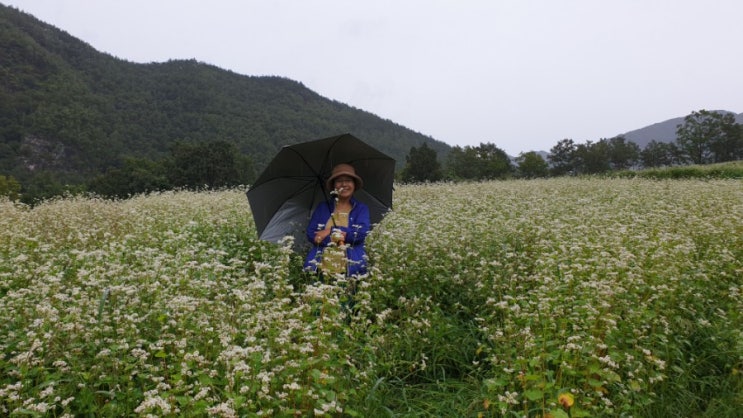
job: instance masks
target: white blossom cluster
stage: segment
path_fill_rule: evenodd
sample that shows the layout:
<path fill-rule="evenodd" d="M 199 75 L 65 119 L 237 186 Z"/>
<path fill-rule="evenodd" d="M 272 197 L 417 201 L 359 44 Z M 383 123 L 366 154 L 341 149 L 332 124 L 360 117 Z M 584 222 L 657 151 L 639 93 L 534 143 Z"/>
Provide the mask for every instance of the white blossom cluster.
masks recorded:
<path fill-rule="evenodd" d="M 347 359 L 335 340 L 345 326 L 338 310 L 338 287 L 309 285 L 301 294 L 289 280 L 293 261 L 290 241 L 281 247 L 258 241 L 243 190 L 214 192 L 168 192 L 112 202 L 88 197 L 56 199 L 32 208 L 1 201 L 0 316 L 5 319 L 0 326 L 0 352 L 4 354 L 0 380 L 0 415 L 31 413 L 77 416 L 91 411 L 98 415 L 189 416 L 299 415 L 316 409 L 327 413 L 342 411 L 343 392 L 338 387 L 348 386 Z"/>
<path fill-rule="evenodd" d="M 559 391 L 576 391 L 576 408 L 605 416 L 655 400 L 654 389 L 667 378 L 671 343 L 680 345 L 701 328 L 713 326 L 738 338 L 743 337 L 743 298 L 739 297 L 743 279 L 743 183 L 739 180 L 695 180 L 657 181 L 630 179 L 562 179 L 403 186 L 396 195 L 395 209 L 370 239 L 370 256 L 378 272 L 370 292 L 388 303 L 377 309 L 376 321 L 385 322 L 396 334 L 380 334 L 376 345 L 396 348 L 397 359 L 379 356 L 390 363 L 404 359 L 419 376 L 433 380 L 439 376 L 420 372 L 425 363 L 430 371 L 446 367 L 431 360 L 445 350 L 452 352 L 468 350 L 463 340 L 454 338 L 449 346 L 434 343 L 446 337 L 428 319 L 456 315 L 469 318 L 479 327 L 479 340 L 468 346 L 475 354 L 470 375 L 482 375 L 493 384 L 485 404 L 515 412 L 556 401 Z M 743 355 L 730 343 L 732 361 Z M 410 354 L 401 356 L 407 343 Z"/>
<path fill-rule="evenodd" d="M 370 269 L 368 277 L 321 281 L 301 273 L 301 255 L 293 254 L 290 239 L 279 246 L 258 241 L 244 191 L 166 192 L 112 202 L 85 196 L 61 198 L 31 208 L 0 200 L 0 353 L 0 415 L 279 416 L 363 416 L 367 402 L 394 405 L 402 399 L 388 385 L 437 385 L 447 379 L 459 379 L 476 388 L 461 410 L 473 415 L 472 405 L 479 405 L 485 415 L 543 409 L 546 415 L 565 407 L 566 398 L 586 415 L 611 416 L 654 400 L 654 392 L 682 367 L 672 350 L 697 333 L 725 330 L 743 342 L 743 184 L 737 180 L 672 181 L 567 179 L 397 186 L 393 209 L 367 239 Z"/>

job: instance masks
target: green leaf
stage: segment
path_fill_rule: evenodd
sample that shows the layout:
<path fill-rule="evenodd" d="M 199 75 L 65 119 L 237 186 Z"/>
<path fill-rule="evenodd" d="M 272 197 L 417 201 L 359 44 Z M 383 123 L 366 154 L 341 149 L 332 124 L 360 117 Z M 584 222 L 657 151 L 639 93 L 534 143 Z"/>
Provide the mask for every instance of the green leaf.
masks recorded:
<path fill-rule="evenodd" d="M 198 400 L 200 401 L 196 401 L 193 405 L 194 410 L 198 412 L 206 410 L 211 405 L 205 400 Z"/>
<path fill-rule="evenodd" d="M 588 379 L 587 383 L 593 388 L 596 388 L 604 386 L 602 382 L 595 379 Z"/>
<path fill-rule="evenodd" d="M 37 412 L 26 409 L 24 409 L 20 408 L 13 411 L 14 414 L 26 415 L 41 416 L 41 414 Z"/>
<path fill-rule="evenodd" d="M 496 391 L 503 387 L 507 384 L 503 379 L 495 379 L 491 378 L 485 380 L 484 383 L 487 389 L 492 391 Z"/>
<path fill-rule="evenodd" d="M 570 417 L 564 410 L 560 409 L 554 409 L 550 411 L 551 416 L 555 418 L 570 418 Z"/>
<path fill-rule="evenodd" d="M 97 391 L 94 392 L 94 393 L 108 397 L 111 399 L 115 398 L 115 394 L 113 391 L 109 391 L 99 390 Z"/>
<path fill-rule="evenodd" d="M 535 389 L 531 389 L 524 392 L 524 396 L 529 400 L 532 401 L 542 400 L 544 396 L 544 394 L 542 390 Z"/>
<path fill-rule="evenodd" d="M 200 374 L 198 377 L 199 382 L 203 385 L 208 386 L 210 386 L 213 382 L 213 381 L 209 376 L 204 374 Z"/>
<path fill-rule="evenodd" d="M 590 412 L 576 408 L 571 409 L 571 416 L 574 418 L 590 417 L 591 416 Z"/>
<path fill-rule="evenodd" d="M 685 374 L 685 370 L 680 367 L 676 365 L 672 365 L 671 368 L 674 371 L 679 374 Z"/>
<path fill-rule="evenodd" d="M 232 398 L 233 404 L 236 409 L 239 409 L 246 401 L 246 397 L 244 396 L 236 396 Z"/>
<path fill-rule="evenodd" d="M 630 389 L 631 389 L 634 391 L 639 392 L 642 388 L 641 384 L 638 382 L 634 380 L 633 380 L 629 382 Z"/>

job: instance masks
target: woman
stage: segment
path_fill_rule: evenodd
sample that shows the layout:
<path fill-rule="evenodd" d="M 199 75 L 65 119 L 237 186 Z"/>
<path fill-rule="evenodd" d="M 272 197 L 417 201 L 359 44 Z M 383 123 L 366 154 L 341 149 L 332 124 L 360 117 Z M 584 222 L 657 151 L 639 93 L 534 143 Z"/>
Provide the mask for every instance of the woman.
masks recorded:
<path fill-rule="evenodd" d="M 367 267 L 365 240 L 370 228 L 370 217 L 368 207 L 354 197 L 355 191 L 363 188 L 363 180 L 357 175 L 353 166 L 344 163 L 336 165 L 327 181 L 327 188 L 336 199 L 319 204 L 314 212 L 306 230 L 307 239 L 314 245 L 307 256 L 304 266 L 306 270 L 330 275 L 339 274 L 350 276 L 366 273 Z"/>

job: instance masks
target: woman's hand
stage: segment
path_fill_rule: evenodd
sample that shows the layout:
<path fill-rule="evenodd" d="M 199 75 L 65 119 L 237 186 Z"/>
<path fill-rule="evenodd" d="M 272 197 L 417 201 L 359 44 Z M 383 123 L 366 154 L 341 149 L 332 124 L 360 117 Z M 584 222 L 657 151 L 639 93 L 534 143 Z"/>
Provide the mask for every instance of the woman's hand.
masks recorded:
<path fill-rule="evenodd" d="M 316 232 L 314 237 L 314 241 L 316 245 L 318 245 L 330 234 L 330 230 L 328 229 L 324 229 Z"/>
<path fill-rule="evenodd" d="M 331 239 L 334 243 L 338 244 L 342 244 L 345 240 L 346 234 L 345 232 L 339 229 L 337 229 L 331 233 Z"/>

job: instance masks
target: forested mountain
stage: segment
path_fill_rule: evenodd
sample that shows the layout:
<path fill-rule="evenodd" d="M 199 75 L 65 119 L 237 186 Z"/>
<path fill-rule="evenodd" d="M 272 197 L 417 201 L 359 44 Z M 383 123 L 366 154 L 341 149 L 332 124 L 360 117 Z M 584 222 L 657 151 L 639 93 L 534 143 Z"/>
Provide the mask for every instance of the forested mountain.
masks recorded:
<path fill-rule="evenodd" d="M 349 132 L 395 158 L 401 168 L 410 148 L 426 143 L 439 153 L 446 153 L 450 147 L 446 144 L 369 113 L 320 96 L 300 83 L 286 78 L 245 76 L 193 60 L 143 64 L 131 63 L 100 52 L 84 42 L 15 8 L 0 5 L 0 175 L 13 176 L 23 184 L 40 176 L 51 176 L 58 180 L 74 184 L 84 182 L 108 169 L 119 166 L 128 157 L 155 161 L 169 154 L 174 144 L 187 143 L 229 142 L 249 158 L 258 172 L 283 145 Z"/>

